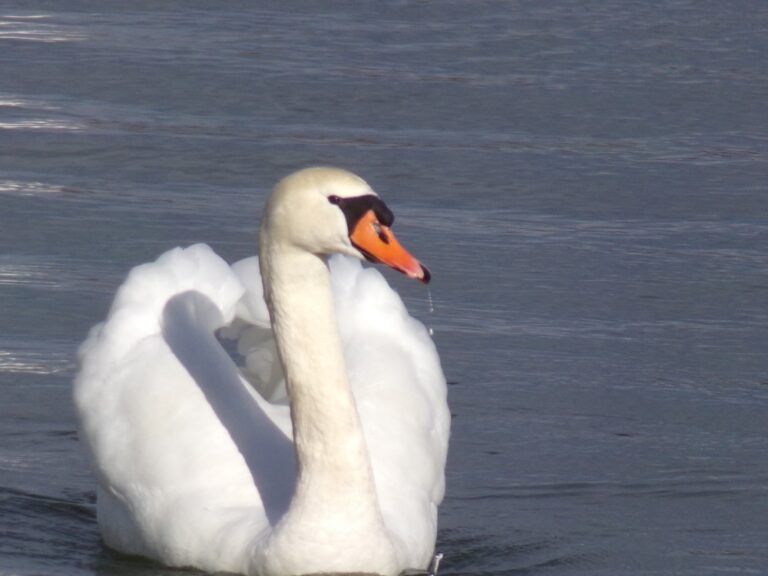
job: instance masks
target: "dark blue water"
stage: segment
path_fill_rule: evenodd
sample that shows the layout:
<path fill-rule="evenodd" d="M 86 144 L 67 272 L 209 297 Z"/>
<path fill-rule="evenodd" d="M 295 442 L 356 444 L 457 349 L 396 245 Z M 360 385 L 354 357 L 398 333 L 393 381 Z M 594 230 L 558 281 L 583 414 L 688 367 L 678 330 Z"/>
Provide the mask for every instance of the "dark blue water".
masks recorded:
<path fill-rule="evenodd" d="M 338 164 L 364 176 L 397 212 L 399 235 L 433 271 L 434 313 L 422 288 L 390 274 L 414 314 L 433 328 L 450 386 L 453 432 L 438 546 L 445 574 L 686 575 L 768 574 L 768 14 L 764 1 L 570 2 L 259 3 L 2 1 L 0 13 L 0 575 L 181 574 L 145 561 L 119 556 L 102 547 L 94 522 L 94 480 L 78 444 L 70 396 L 76 346 L 103 316 L 127 269 L 177 245 L 206 241 L 230 261 L 253 254 L 261 206 L 275 180 L 307 164 Z"/>

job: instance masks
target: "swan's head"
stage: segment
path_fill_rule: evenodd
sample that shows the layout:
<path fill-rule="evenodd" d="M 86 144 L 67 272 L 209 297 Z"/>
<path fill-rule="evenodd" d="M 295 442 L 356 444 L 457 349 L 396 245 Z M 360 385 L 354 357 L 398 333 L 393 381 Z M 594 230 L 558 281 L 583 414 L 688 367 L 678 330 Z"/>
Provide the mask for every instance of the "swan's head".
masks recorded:
<path fill-rule="evenodd" d="M 338 168 L 315 167 L 301 170 L 286 177 L 277 184 L 267 203 L 260 231 L 260 245 L 281 245 L 320 255 L 339 253 L 351 255 L 387 265 L 414 279 L 427 283 L 431 274 L 422 264 L 400 245 L 390 228 L 394 220 L 394 215 L 364 180 L 352 173 Z"/>

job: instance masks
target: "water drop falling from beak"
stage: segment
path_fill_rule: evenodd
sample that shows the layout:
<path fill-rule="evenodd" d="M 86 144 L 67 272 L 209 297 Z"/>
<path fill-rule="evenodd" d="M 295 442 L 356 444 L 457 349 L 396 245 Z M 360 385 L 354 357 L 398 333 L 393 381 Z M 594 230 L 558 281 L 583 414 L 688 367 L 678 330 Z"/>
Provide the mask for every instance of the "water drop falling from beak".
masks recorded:
<path fill-rule="evenodd" d="M 434 308 L 432 296 L 430 287 L 427 287 L 427 291 L 429 311 L 430 316 L 434 314 Z M 434 336 L 434 331 L 431 325 L 428 328 L 428 332 L 430 336 Z"/>

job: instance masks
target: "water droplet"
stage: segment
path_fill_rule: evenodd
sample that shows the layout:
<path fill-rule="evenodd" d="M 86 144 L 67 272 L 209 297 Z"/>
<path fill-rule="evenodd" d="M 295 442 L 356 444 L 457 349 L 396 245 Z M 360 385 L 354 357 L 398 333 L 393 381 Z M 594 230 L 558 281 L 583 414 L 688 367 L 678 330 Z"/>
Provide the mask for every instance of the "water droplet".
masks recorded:
<path fill-rule="evenodd" d="M 427 287 L 428 305 L 429 309 L 429 313 L 430 315 L 434 314 L 434 306 L 431 292 L 431 288 Z M 429 326 L 428 327 L 428 332 L 430 336 L 434 336 L 434 331 L 431 325 Z"/>

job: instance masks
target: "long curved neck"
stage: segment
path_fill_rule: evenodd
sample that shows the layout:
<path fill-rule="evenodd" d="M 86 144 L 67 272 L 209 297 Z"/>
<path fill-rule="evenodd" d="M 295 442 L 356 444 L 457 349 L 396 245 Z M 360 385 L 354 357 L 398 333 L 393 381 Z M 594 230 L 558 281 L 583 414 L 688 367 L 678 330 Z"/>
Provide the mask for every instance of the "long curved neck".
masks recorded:
<path fill-rule="evenodd" d="M 354 399 L 348 382 L 334 308 L 328 268 L 322 258 L 303 251 L 266 245 L 262 247 L 261 262 L 266 297 L 283 366 L 290 400 L 294 439 L 298 463 L 298 479 L 291 509 L 300 508 L 305 516 L 313 511 L 320 517 L 337 516 L 344 511 L 354 510 L 363 517 L 344 519 L 354 523 L 380 520 L 370 461 Z"/>

